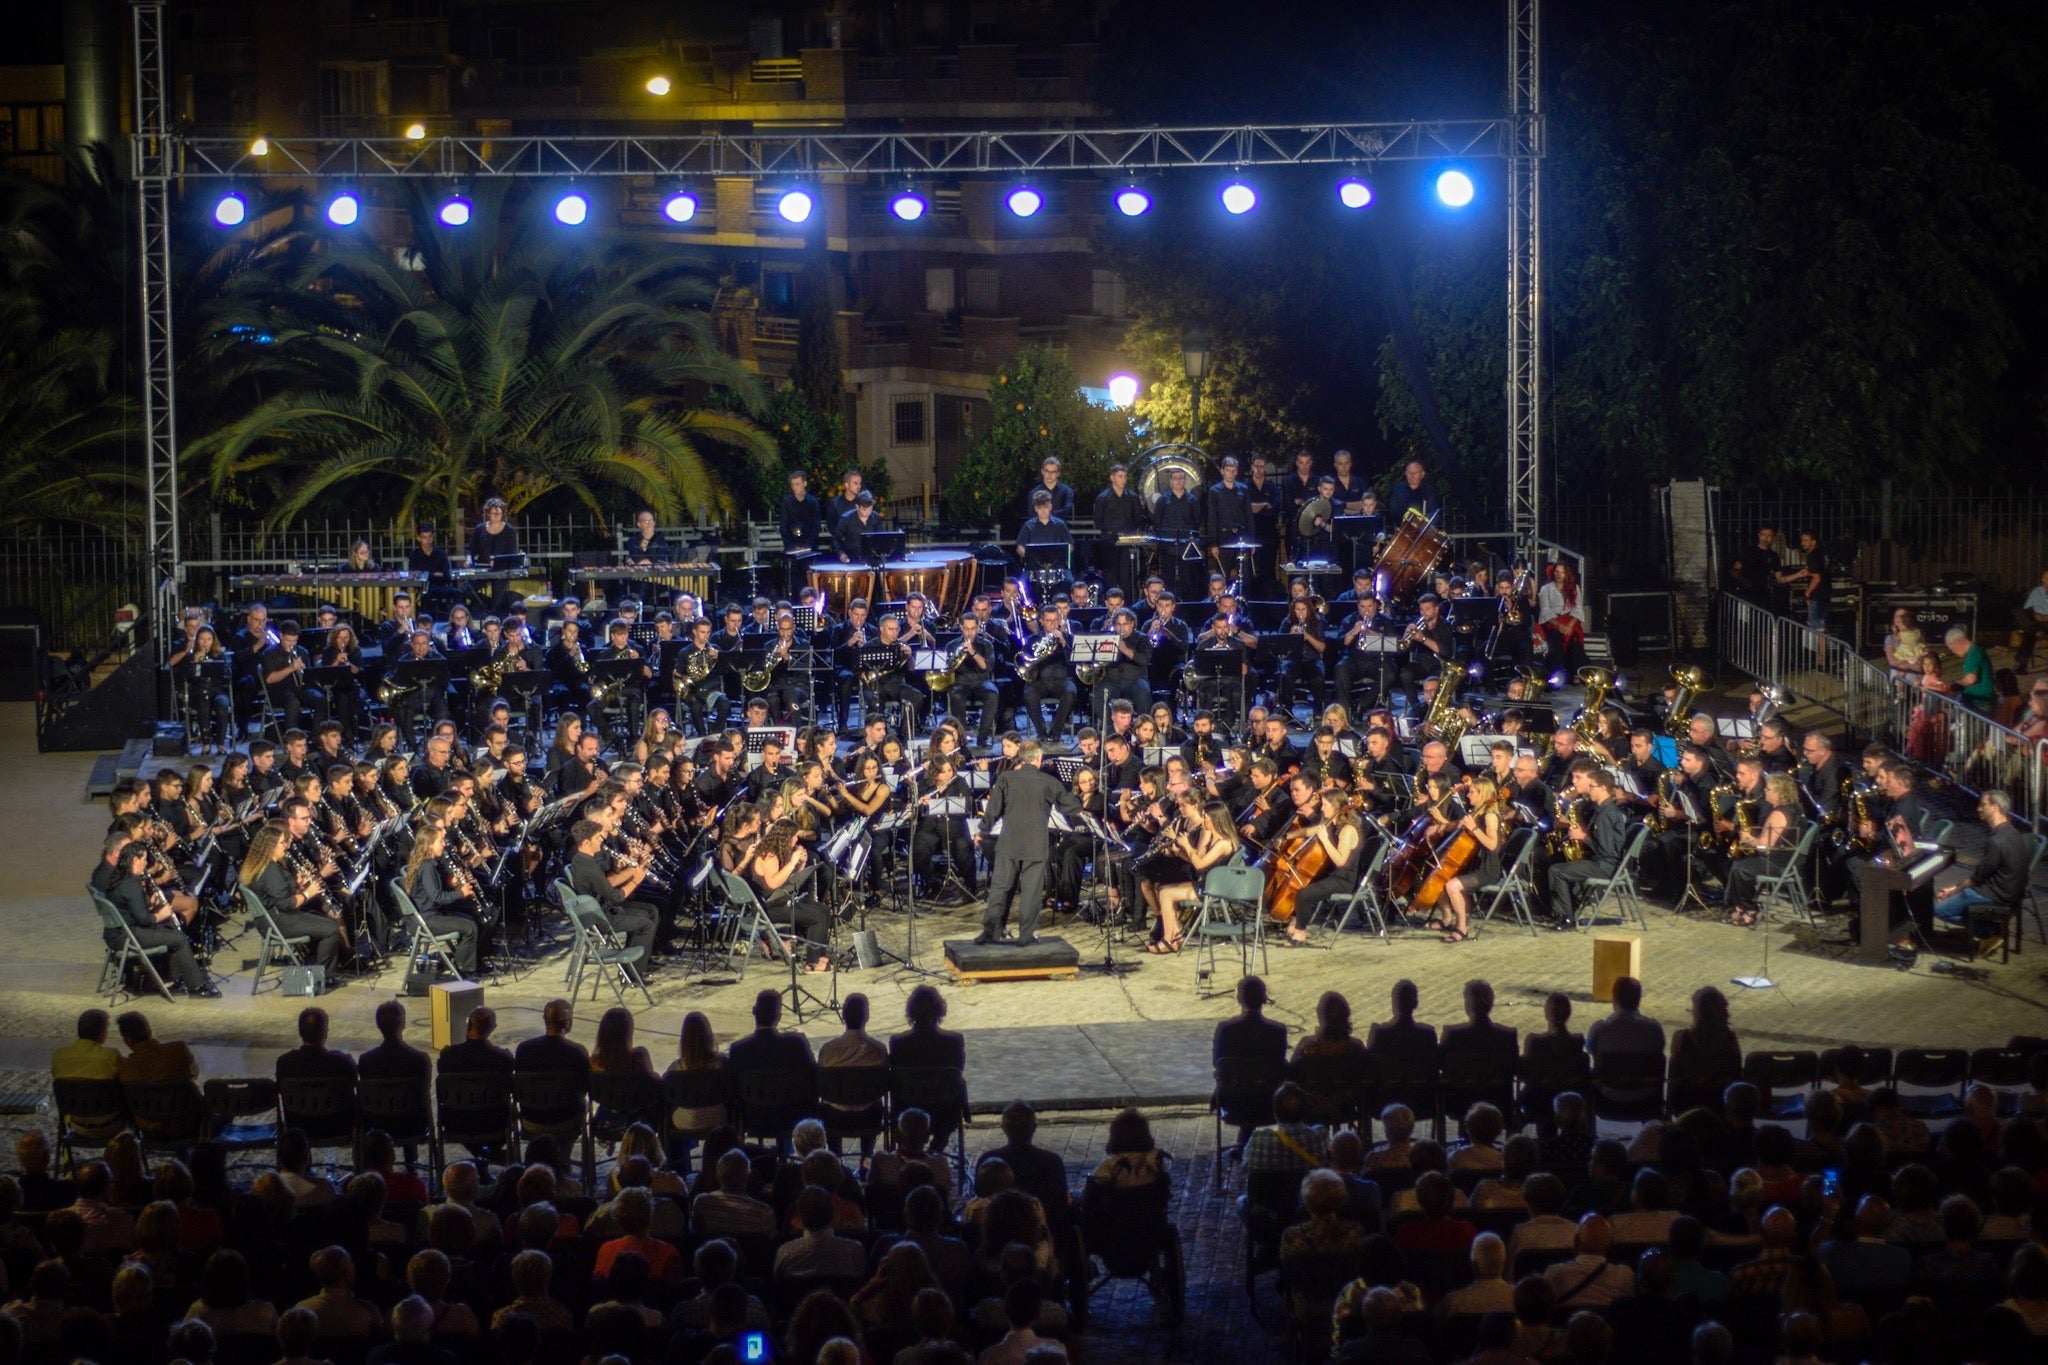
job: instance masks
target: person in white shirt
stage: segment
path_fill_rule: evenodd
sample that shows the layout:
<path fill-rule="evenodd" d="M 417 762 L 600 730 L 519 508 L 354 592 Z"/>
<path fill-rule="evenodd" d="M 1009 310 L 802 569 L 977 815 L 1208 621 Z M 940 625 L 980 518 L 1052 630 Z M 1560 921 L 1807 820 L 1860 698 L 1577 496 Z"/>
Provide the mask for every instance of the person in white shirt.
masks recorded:
<path fill-rule="evenodd" d="M 1596 1310 L 1635 1293 L 1634 1274 L 1630 1267 L 1607 1260 L 1614 1239 L 1610 1224 L 1603 1215 L 1589 1213 L 1579 1221 L 1572 1259 L 1546 1268 L 1542 1276 L 1555 1293 L 1558 1311 Z"/>

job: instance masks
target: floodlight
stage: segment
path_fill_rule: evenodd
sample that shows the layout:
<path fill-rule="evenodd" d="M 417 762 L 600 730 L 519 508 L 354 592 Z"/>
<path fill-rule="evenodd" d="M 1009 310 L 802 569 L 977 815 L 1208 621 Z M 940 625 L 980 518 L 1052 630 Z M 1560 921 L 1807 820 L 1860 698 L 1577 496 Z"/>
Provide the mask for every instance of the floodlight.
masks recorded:
<path fill-rule="evenodd" d="M 1436 183 L 1436 192 L 1441 202 L 1450 208 L 1464 208 L 1472 202 L 1475 192 L 1474 184 L 1469 174 L 1459 169 L 1448 169 L 1439 174 Z"/>
<path fill-rule="evenodd" d="M 659 97 L 668 95 L 672 88 L 670 79 L 664 75 L 654 75 L 645 82 L 645 90 L 651 95 Z"/>
<path fill-rule="evenodd" d="M 781 194 L 777 202 L 777 212 L 784 220 L 793 224 L 805 223 L 812 214 L 815 206 L 814 198 L 808 191 L 801 189 L 790 189 Z"/>
<path fill-rule="evenodd" d="M 1354 177 L 1343 180 L 1338 187 L 1339 200 L 1345 208 L 1356 210 L 1364 209 L 1372 203 L 1373 193 L 1370 186 L 1363 180 Z"/>
<path fill-rule="evenodd" d="M 249 149 L 249 155 L 253 157 L 260 157 L 267 156 L 269 149 L 267 138 L 258 135 L 251 143 Z"/>
<path fill-rule="evenodd" d="M 683 224 L 692 221 L 696 214 L 699 206 L 697 196 L 687 188 L 682 188 L 670 195 L 663 205 L 663 214 L 670 221 L 677 224 Z"/>
<path fill-rule="evenodd" d="M 217 225 L 226 228 L 233 228 L 242 225 L 246 219 L 247 209 L 246 201 L 240 193 L 231 191 L 220 198 L 213 209 L 213 219 Z"/>
<path fill-rule="evenodd" d="M 891 196 L 889 203 L 889 211 L 898 220 L 907 223 L 919 221 L 925 214 L 929 206 L 925 198 L 912 189 L 907 188 Z"/>
<path fill-rule="evenodd" d="M 1233 181 L 1223 188 L 1220 195 L 1221 201 L 1226 210 L 1233 215 L 1243 215 L 1255 207 L 1257 202 L 1256 192 L 1248 185 L 1240 181 Z"/>
<path fill-rule="evenodd" d="M 417 141 L 424 140 L 427 135 L 426 125 L 422 122 L 414 121 L 406 127 L 404 135 L 408 140 Z"/>
<path fill-rule="evenodd" d="M 1142 215 L 1148 211 L 1152 205 L 1151 197 L 1145 190 L 1135 185 L 1129 185 L 1118 191 L 1114 197 L 1114 204 L 1118 211 L 1125 216 L 1134 218 Z"/>
<path fill-rule="evenodd" d="M 1044 199 L 1040 191 L 1029 185 L 1020 185 L 1009 192 L 1005 202 L 1010 211 L 1019 218 L 1031 218 L 1043 207 Z"/>
<path fill-rule="evenodd" d="M 1140 385 L 1137 377 L 1124 373 L 1110 376 L 1107 386 L 1112 403 L 1120 409 L 1127 409 L 1132 406 L 1139 391 Z"/>
<path fill-rule="evenodd" d="M 354 191 L 345 190 L 333 196 L 326 208 L 326 216 L 331 225 L 342 227 L 354 226 L 360 218 L 360 198 Z"/>
<path fill-rule="evenodd" d="M 450 227 L 465 227 L 472 219 L 472 205 L 466 197 L 456 194 L 445 201 L 438 211 L 437 217 L 441 224 Z"/>
<path fill-rule="evenodd" d="M 561 196 L 556 203 L 553 211 L 555 219 L 561 224 L 574 227 L 583 225 L 587 219 L 589 207 L 587 198 L 580 192 L 572 190 Z"/>

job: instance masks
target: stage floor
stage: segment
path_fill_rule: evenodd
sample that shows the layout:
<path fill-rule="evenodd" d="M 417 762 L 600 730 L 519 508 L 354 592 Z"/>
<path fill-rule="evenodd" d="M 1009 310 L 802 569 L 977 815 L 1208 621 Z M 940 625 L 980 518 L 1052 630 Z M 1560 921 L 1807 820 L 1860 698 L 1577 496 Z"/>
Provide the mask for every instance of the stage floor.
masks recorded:
<path fill-rule="evenodd" d="M 1223 956 L 1217 978 L 1197 988 L 1194 950 L 1155 958 L 1120 944 L 1115 955 L 1136 969 L 1120 978 L 1089 970 L 1104 958 L 1101 932 L 1084 924 L 1050 924 L 1082 953 L 1078 980 L 959 984 L 946 970 L 939 942 L 975 933 L 979 906 L 920 914 L 916 960 L 935 974 L 927 977 L 895 969 L 841 972 L 838 992 L 863 991 L 873 1000 L 878 1032 L 900 1026 L 902 1000 L 923 979 L 937 982 L 949 1001 L 949 1026 L 970 1031 L 970 1089 L 979 1108 L 1019 1096 L 1069 1107 L 1184 1102 L 1207 1093 L 1207 1036 L 1215 1021 L 1232 1013 L 1236 958 Z M 1700 984 L 1717 984 L 1731 997 L 1735 1027 L 1747 1047 L 1816 1047 L 1834 1044 L 1992 1046 L 2013 1035 L 2048 1033 L 2048 953 L 2034 936 L 2011 963 L 1984 962 L 1970 979 L 1934 974 L 1930 956 L 1911 972 L 1852 965 L 1846 949 L 1817 944 L 1805 929 L 1740 930 L 1651 908 L 1643 949 L 1646 1008 L 1672 1028 L 1685 1022 L 1688 995 Z M 105 1001 L 92 994 L 103 952 L 83 889 L 107 823 L 105 802 L 81 799 L 95 754 L 36 754 L 30 705 L 0 705 L 0 761 L 15 777 L 0 786 L 0 825 L 14 834 L 0 898 L 0 1062 L 9 1084 L 47 1080 L 47 1050 L 72 1036 L 77 1011 Z M 1312 1025 L 1316 997 L 1333 988 L 1349 996 L 1359 1028 L 1386 1015 L 1389 988 L 1404 976 L 1420 984 L 1423 1020 L 1440 1025 L 1461 1020 L 1460 986 L 1475 976 L 1495 983 L 1498 1021 L 1523 1029 L 1540 1026 L 1544 994 L 1561 988 L 1576 1001 L 1575 1028 L 1606 1010 L 1591 1001 L 1591 935 L 1512 930 L 1499 924 L 1470 943 L 1446 946 L 1434 935 L 1398 935 L 1389 942 L 1351 934 L 1330 949 L 1271 949 L 1272 1014 L 1298 1030 Z M 269 990 L 252 999 L 244 972 L 229 979 L 219 1002 L 141 1001 L 162 1035 L 205 1045 L 208 1070 L 268 1069 L 268 1058 L 293 1043 L 298 1001 Z M 703 1009 L 723 1039 L 745 1030 L 756 990 L 788 984 L 787 969 L 757 958 L 746 973 L 656 977 L 653 1008 L 634 995 L 640 1040 L 665 1064 L 684 1013 Z M 540 1006 L 563 990 L 563 961 L 557 955 L 486 991 L 507 1044 L 538 1032 Z M 325 997 L 341 1046 L 373 1043 L 372 1011 L 403 987 L 396 969 Z M 901 954 L 907 944 L 905 917 L 884 911 L 870 918 L 885 947 Z M 1767 938 L 1776 991 L 1746 993 L 1729 979 L 1759 972 Z M 592 1005 L 586 988 L 576 1035 L 587 1042 L 611 992 Z M 816 1038 L 836 1032 L 833 1022 L 812 1015 L 803 1027 Z M 805 975 L 804 986 L 829 999 L 831 977 Z M 415 1040 L 426 1039 L 425 1001 L 412 1010 Z"/>

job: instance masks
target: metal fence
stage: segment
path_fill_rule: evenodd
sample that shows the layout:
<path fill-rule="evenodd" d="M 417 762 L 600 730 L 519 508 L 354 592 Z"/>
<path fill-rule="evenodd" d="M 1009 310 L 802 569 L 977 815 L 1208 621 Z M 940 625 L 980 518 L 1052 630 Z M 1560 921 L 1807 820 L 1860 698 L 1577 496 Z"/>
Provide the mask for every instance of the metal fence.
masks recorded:
<path fill-rule="evenodd" d="M 1976 791 L 2000 788 L 2012 798 L 2015 816 L 2039 829 L 2048 823 L 2048 739 L 2031 740 L 1948 697 L 1893 680 L 1884 665 L 1861 657 L 1851 644 L 1729 594 L 1720 595 L 1720 648 L 1724 661 L 1760 680 L 1781 684 L 1797 697 L 1843 717 L 1853 731 L 1866 735 Z"/>
<path fill-rule="evenodd" d="M 144 560 L 141 543 L 116 531 L 60 526 L 0 536 L 0 607 L 33 614 L 45 628 L 44 647 L 61 653 L 107 644 L 114 631 L 115 611 L 124 605 L 146 606 Z"/>
<path fill-rule="evenodd" d="M 1771 526 L 1792 543 L 1800 530 L 1810 530 L 1844 559 L 1849 574 L 1861 582 L 1933 586 L 1949 575 L 1970 575 L 1990 592 L 2024 594 L 2048 565 L 2048 495 L 2030 492 L 1928 493 L 1894 496 L 1888 481 L 1860 496 L 1775 495 L 1740 489 L 1715 490 L 1714 520 L 1722 545 L 1751 546 L 1760 527 Z"/>

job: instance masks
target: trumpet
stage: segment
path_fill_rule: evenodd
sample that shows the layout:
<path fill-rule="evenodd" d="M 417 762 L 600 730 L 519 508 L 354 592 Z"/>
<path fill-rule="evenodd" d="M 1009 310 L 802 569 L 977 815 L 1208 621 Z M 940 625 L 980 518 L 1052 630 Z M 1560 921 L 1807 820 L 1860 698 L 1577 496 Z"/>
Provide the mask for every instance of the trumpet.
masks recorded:
<path fill-rule="evenodd" d="M 1399 639 L 1399 644 L 1403 649 L 1412 646 L 1425 632 L 1426 626 L 1422 620 L 1418 619 L 1405 629 Z"/>

